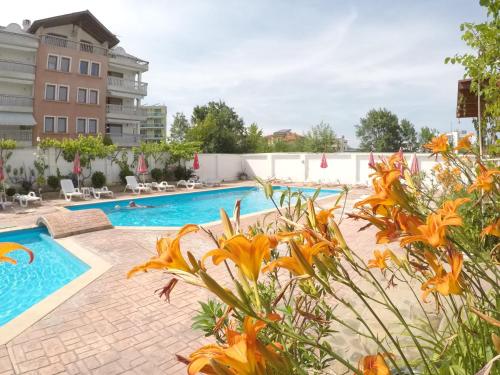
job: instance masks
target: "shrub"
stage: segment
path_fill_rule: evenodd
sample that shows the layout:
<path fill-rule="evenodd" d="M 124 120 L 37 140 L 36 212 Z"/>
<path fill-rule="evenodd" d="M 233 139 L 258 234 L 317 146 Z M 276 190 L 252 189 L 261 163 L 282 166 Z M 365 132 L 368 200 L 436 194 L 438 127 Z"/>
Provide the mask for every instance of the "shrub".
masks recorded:
<path fill-rule="evenodd" d="M 180 166 L 179 164 L 174 170 L 174 175 L 177 180 L 182 180 L 182 179 L 186 180 L 192 177 L 193 173 L 194 172 L 192 168 L 187 168 L 184 166 Z"/>
<path fill-rule="evenodd" d="M 16 195 L 16 189 L 12 187 L 10 187 L 5 190 L 7 191 L 5 191 L 7 196 L 12 197 L 15 193 Z"/>
<path fill-rule="evenodd" d="M 99 171 L 95 171 L 91 176 L 92 186 L 96 188 L 102 188 L 106 183 L 106 177 L 103 172 Z"/>
<path fill-rule="evenodd" d="M 158 168 L 155 168 L 151 170 L 151 176 L 154 181 L 158 182 L 162 181 L 163 177 L 163 172 L 162 170 Z"/>
<path fill-rule="evenodd" d="M 47 177 L 47 185 L 53 190 L 57 190 L 59 187 L 59 179 L 57 176 L 51 175 Z"/>
<path fill-rule="evenodd" d="M 121 169 L 119 173 L 119 176 L 122 184 L 126 184 L 126 176 L 130 176 L 135 174 L 133 172 L 127 164 L 125 164 L 121 166 Z"/>

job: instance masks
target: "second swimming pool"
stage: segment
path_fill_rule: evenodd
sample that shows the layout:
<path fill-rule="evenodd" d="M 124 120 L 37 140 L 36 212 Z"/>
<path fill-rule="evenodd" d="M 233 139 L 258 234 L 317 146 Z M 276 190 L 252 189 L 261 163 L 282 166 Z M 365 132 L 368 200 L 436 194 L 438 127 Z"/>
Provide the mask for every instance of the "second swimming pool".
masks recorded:
<path fill-rule="evenodd" d="M 148 207 L 143 208 L 128 208 L 129 200 L 103 202 L 66 207 L 71 210 L 78 210 L 94 208 L 102 209 L 114 226 L 169 226 L 176 227 L 190 223 L 201 224 L 219 220 L 219 209 L 223 207 L 231 216 L 236 199 L 241 199 L 241 215 L 248 214 L 270 209 L 274 207 L 272 201 L 266 198 L 262 190 L 255 187 L 239 187 L 235 188 L 220 189 L 189 193 L 138 198 L 134 199 L 137 205 Z M 313 195 L 316 190 L 311 188 L 292 188 L 293 191 L 301 191 L 307 196 Z M 319 197 L 323 197 L 339 193 L 339 190 L 321 190 Z M 274 187 L 276 198 L 279 202 L 279 192 L 285 188 L 281 187 Z"/>

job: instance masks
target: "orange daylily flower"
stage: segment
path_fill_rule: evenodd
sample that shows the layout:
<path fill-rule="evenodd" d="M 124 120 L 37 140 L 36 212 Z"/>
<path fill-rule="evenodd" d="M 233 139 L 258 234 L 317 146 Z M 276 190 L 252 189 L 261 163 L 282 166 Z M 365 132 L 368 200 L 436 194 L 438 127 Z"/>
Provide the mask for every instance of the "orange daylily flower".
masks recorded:
<path fill-rule="evenodd" d="M 469 193 L 475 190 L 481 189 L 485 192 L 491 192 L 495 184 L 495 176 L 500 174 L 500 170 L 495 169 L 489 170 L 480 164 L 480 169 L 481 171 L 477 177 L 476 181 L 467 189 Z"/>
<path fill-rule="evenodd" d="M 28 253 L 29 257 L 29 262 L 27 263 L 32 263 L 34 259 L 34 255 L 32 251 L 26 247 L 17 243 L 7 242 L 3 243 L 0 243 L 0 263 L 4 262 L 10 263 L 16 266 L 17 262 L 14 258 L 9 257 L 5 255 L 16 250 L 22 250 Z"/>
<path fill-rule="evenodd" d="M 396 217 L 396 219 L 402 231 L 406 232 L 407 233 L 416 233 L 416 230 L 417 232 L 419 226 L 423 224 L 423 223 L 418 217 L 401 212 L 399 212 Z"/>
<path fill-rule="evenodd" d="M 461 294 L 463 290 L 460 284 L 460 275 L 463 264 L 463 254 L 456 252 L 452 252 L 450 256 L 448 256 L 448 260 L 451 267 L 451 272 L 446 272 L 442 265 L 438 264 L 436 256 L 433 253 L 425 252 L 425 257 L 436 275 L 424 283 L 421 288 L 424 292 L 422 298 L 425 303 L 427 296 L 431 293 L 436 292 L 444 296 L 447 296 L 451 294 L 457 295 Z"/>
<path fill-rule="evenodd" d="M 281 257 L 267 264 L 262 270 L 264 272 L 270 272 L 276 268 L 285 268 L 297 276 L 302 275 L 306 275 L 309 273 L 297 256 L 293 250 L 292 252 L 292 256 Z M 323 241 L 317 243 L 313 245 L 297 245 L 300 252 L 308 264 L 312 265 L 314 261 L 313 257 L 322 252 L 327 254 L 329 250 L 329 244 Z"/>
<path fill-rule="evenodd" d="M 141 265 L 135 267 L 130 270 L 127 275 L 128 278 L 132 277 L 135 273 L 142 271 L 146 271 L 150 269 L 167 269 L 178 270 L 190 273 L 193 272 L 181 253 L 180 246 L 180 241 L 182 237 L 189 233 L 199 231 L 199 226 L 192 224 L 187 224 L 179 231 L 175 237 L 167 237 L 161 238 L 157 241 L 156 248 L 158 256 L 153 257 L 147 262 Z"/>
<path fill-rule="evenodd" d="M 384 252 L 378 251 L 380 250 L 375 250 L 373 254 L 374 255 L 374 259 L 370 259 L 368 262 L 368 268 L 378 268 L 381 270 L 387 269 L 387 265 L 386 260 L 392 257 L 392 252 L 388 249 L 387 248 Z"/>
<path fill-rule="evenodd" d="M 444 134 L 443 134 L 433 138 L 429 143 L 423 145 L 423 147 L 428 149 L 432 151 L 433 155 L 434 154 L 445 152 L 448 150 L 448 137 Z"/>
<path fill-rule="evenodd" d="M 458 140 L 458 144 L 457 145 L 454 149 L 455 150 L 469 151 L 472 149 L 472 145 L 470 139 L 471 138 L 473 134 L 471 133 L 470 133 Z"/>
<path fill-rule="evenodd" d="M 223 248 L 214 249 L 206 253 L 202 259 L 202 265 L 207 257 L 212 257 L 213 264 L 218 265 L 225 259 L 229 259 L 236 264 L 245 276 L 252 281 L 257 281 L 263 260 L 269 260 L 271 247 L 275 240 L 270 241 L 267 235 L 261 234 L 254 236 L 251 240 L 240 234 L 224 241 Z"/>
<path fill-rule="evenodd" d="M 470 199 L 468 198 L 459 198 L 452 201 L 448 201 L 444 202 L 441 208 L 436 211 L 442 215 L 444 219 L 450 219 L 448 220 L 454 219 L 458 223 L 454 225 L 462 225 L 462 219 L 456 212 L 458 208 L 459 207 L 465 203 L 470 201 Z"/>
<path fill-rule="evenodd" d="M 483 229 L 481 233 L 481 236 L 491 235 L 493 236 L 500 237 L 500 218 L 494 222 Z"/>
<path fill-rule="evenodd" d="M 216 372 L 212 367 L 211 360 L 227 369 L 228 373 L 242 375 L 262 375 L 266 374 L 266 363 L 269 357 L 275 357 L 278 363 L 281 359 L 275 352 L 274 345 L 265 346 L 258 340 L 257 336 L 258 332 L 266 326 L 266 323 L 246 316 L 243 323 L 243 333 L 237 332 L 230 328 L 226 328 L 226 333 L 227 345 L 221 346 L 213 344 L 207 345 L 199 349 L 190 355 L 190 362 L 188 366 L 188 375 L 194 375 L 200 372 L 208 374 L 215 374 Z M 268 319 L 275 321 L 280 320 L 280 316 L 276 314 L 269 314 Z"/>
<path fill-rule="evenodd" d="M 363 357 L 360 361 L 359 368 L 363 373 L 363 375 L 391 375 L 390 370 L 384 358 L 390 355 L 386 353 L 378 353 L 375 355 L 371 355 Z"/>
<path fill-rule="evenodd" d="M 419 225 L 415 233 L 412 235 L 407 236 L 401 239 L 400 246 L 405 246 L 414 242 L 423 242 L 437 248 L 446 245 L 446 226 L 458 226 L 462 225 L 461 218 L 442 218 L 441 214 L 437 213 L 435 214 L 430 214 L 427 218 L 425 224 Z"/>
<path fill-rule="evenodd" d="M 336 206 L 329 209 L 322 210 L 316 214 L 316 220 L 318 224 L 323 225 L 327 225 L 330 218 L 331 217 L 333 217 L 333 211 L 341 206 Z"/>

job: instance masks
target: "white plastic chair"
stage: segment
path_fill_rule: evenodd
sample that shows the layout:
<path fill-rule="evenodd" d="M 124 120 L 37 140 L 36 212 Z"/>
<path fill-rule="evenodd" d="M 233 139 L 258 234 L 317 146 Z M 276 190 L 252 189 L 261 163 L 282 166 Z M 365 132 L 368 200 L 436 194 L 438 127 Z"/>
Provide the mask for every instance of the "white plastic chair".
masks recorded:
<path fill-rule="evenodd" d="M 25 195 L 21 194 L 16 194 L 13 196 L 13 200 L 16 201 L 16 199 L 19 203 L 21 207 L 27 207 L 30 201 L 31 202 L 36 202 L 41 204 L 42 199 L 36 195 L 33 191 L 30 191 L 29 193 Z"/>
<path fill-rule="evenodd" d="M 177 187 L 182 186 L 186 187 L 186 188 L 191 190 L 195 188 L 199 188 L 203 187 L 203 184 L 199 182 L 197 182 L 191 179 L 187 180 L 179 180 L 177 183 Z"/>
<path fill-rule="evenodd" d="M 139 194 L 142 192 L 151 192 L 151 188 L 143 183 L 139 183 L 136 178 L 135 176 L 126 176 L 126 180 L 127 184 L 124 191 L 129 190 L 130 190 L 134 193 Z"/>
<path fill-rule="evenodd" d="M 167 184 L 169 183 L 166 181 L 161 181 L 160 183 L 154 182 L 151 183 L 152 188 L 156 188 L 159 191 L 163 191 L 172 190 L 176 189 L 174 185 Z"/>
<path fill-rule="evenodd" d="M 107 197 L 113 198 L 114 197 L 114 193 L 105 186 L 101 187 L 103 188 L 96 188 L 92 187 L 91 191 L 93 196 L 95 199 L 99 199 L 104 196 L 109 196 Z"/>
<path fill-rule="evenodd" d="M 83 198 L 83 194 L 80 190 L 80 189 L 74 187 L 72 180 L 68 179 L 64 179 L 60 180 L 60 187 L 61 185 L 60 195 L 63 195 L 66 201 L 71 201 L 73 197 L 79 198 Z"/>
<path fill-rule="evenodd" d="M 5 193 L 3 192 L 1 192 L 0 195 L 0 209 L 1 207 L 4 211 L 7 207 L 11 207 L 12 209 L 12 202 L 9 202 Z"/>

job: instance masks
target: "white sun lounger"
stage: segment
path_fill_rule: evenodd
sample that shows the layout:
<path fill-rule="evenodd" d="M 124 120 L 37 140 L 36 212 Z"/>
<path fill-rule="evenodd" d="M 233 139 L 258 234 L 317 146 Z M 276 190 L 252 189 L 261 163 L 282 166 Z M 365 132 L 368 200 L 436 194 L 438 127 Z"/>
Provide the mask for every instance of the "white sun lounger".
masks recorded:
<path fill-rule="evenodd" d="M 142 192 L 151 192 L 151 188 L 143 183 L 139 183 L 136 178 L 135 176 L 126 176 L 126 180 L 127 184 L 124 191 L 129 190 L 130 190 L 134 193 L 139 194 Z"/>
<path fill-rule="evenodd" d="M 203 184 L 199 182 L 197 182 L 191 179 L 187 180 L 179 180 L 177 183 L 177 187 L 182 186 L 186 187 L 186 188 L 191 190 L 195 188 L 199 188 L 203 187 Z"/>
<path fill-rule="evenodd" d="M 113 198 L 114 197 L 114 193 L 105 186 L 101 187 L 103 188 L 96 188 L 92 187 L 91 192 L 95 199 L 99 199 L 104 196 L 109 196 L 107 197 Z"/>
<path fill-rule="evenodd" d="M 219 180 L 205 180 L 207 181 L 202 181 L 203 185 L 209 187 L 220 187 L 222 182 Z"/>
<path fill-rule="evenodd" d="M 12 207 L 12 202 L 7 201 L 7 197 L 5 193 L 3 192 L 1 193 L 0 194 L 0 209 L 1 207 L 4 211 L 7 207 Z"/>
<path fill-rule="evenodd" d="M 27 207 L 30 201 L 31 202 L 36 202 L 41 204 L 42 199 L 36 195 L 33 191 L 32 191 L 27 194 L 16 194 L 12 197 L 14 201 L 18 201 L 21 207 Z"/>
<path fill-rule="evenodd" d="M 71 201 L 73 197 L 80 198 L 84 198 L 83 194 L 80 190 L 80 189 L 74 187 L 72 180 L 68 179 L 64 179 L 60 180 L 60 182 L 61 187 L 60 194 L 64 196 L 65 200 L 70 201 Z"/>
<path fill-rule="evenodd" d="M 168 184 L 168 182 L 166 181 L 161 181 L 160 183 L 154 182 L 153 181 L 151 185 L 153 189 L 155 188 L 159 191 L 175 190 L 175 186 L 173 185 Z"/>

